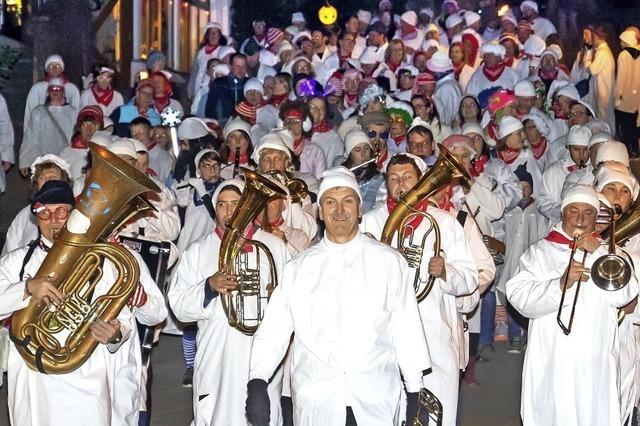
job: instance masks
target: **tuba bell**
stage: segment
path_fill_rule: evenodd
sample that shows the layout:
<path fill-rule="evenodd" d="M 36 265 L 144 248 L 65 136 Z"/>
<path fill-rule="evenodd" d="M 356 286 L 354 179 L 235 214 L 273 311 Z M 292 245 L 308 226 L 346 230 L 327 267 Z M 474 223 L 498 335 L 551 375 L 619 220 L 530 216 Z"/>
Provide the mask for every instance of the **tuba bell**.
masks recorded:
<path fill-rule="evenodd" d="M 161 191 L 153 181 L 125 161 L 101 146 L 89 143 L 93 163 L 85 185 L 73 211 L 57 237 L 34 278 L 56 277 L 56 286 L 64 297 L 59 306 L 49 309 L 45 305 L 37 306 L 32 299 L 28 306 L 13 315 L 10 333 L 17 350 L 31 369 L 50 374 L 61 374 L 73 371 L 81 366 L 95 350 L 97 343 L 90 335 L 90 326 L 97 319 L 108 321 L 116 318 L 136 289 L 139 278 L 139 268 L 136 259 L 125 249 L 115 244 L 107 243 L 107 238 L 136 215 L 144 211 L 155 210 L 140 194 Z M 93 298 L 93 293 L 102 275 L 103 259 L 111 260 L 119 275 L 106 294 Z"/>
<path fill-rule="evenodd" d="M 402 196 L 400 200 L 390 214 L 384 226 L 380 240 L 387 244 L 391 243 L 393 236 L 397 231 L 397 248 L 407 260 L 409 266 L 416 269 L 414 280 L 414 289 L 417 294 L 418 303 L 424 300 L 430 293 L 436 278 L 431 275 L 425 283 L 420 279 L 420 268 L 426 237 L 434 231 L 435 239 L 433 249 L 434 256 L 439 254 L 441 241 L 439 227 L 432 215 L 419 211 L 414 208 L 419 202 L 433 195 L 454 179 L 459 179 L 468 183 L 471 178 L 465 167 L 443 146 L 439 145 L 440 153 L 436 162 L 421 178 L 414 188 Z M 414 230 L 410 221 L 419 215 L 429 221 L 429 227 L 418 245 L 414 241 L 415 228 Z"/>
<path fill-rule="evenodd" d="M 266 254 L 270 268 L 270 276 L 271 282 L 267 286 L 267 301 L 277 285 L 277 278 L 274 259 L 266 245 L 259 241 L 246 239 L 243 235 L 246 228 L 266 206 L 270 199 L 277 196 L 287 196 L 286 191 L 277 183 L 249 169 L 241 167 L 245 180 L 245 188 L 240 199 L 222 240 L 219 255 L 219 270 L 223 272 L 238 276 L 238 288 L 230 292 L 220 295 L 222 305 L 230 326 L 247 335 L 253 335 L 261 322 L 263 314 L 262 302 L 265 297 L 261 294 L 260 255 L 261 250 Z M 254 262 L 250 261 L 247 246 L 251 246 L 255 256 Z M 250 298 L 255 300 L 255 313 L 247 305 Z"/>

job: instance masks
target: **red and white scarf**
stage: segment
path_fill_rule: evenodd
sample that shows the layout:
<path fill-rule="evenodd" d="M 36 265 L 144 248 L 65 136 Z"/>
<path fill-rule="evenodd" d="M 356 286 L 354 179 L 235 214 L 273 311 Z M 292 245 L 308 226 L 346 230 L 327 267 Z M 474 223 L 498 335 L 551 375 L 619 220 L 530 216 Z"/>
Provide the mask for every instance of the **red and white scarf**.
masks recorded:
<path fill-rule="evenodd" d="M 502 74 L 506 66 L 504 62 L 500 61 L 499 63 L 492 67 L 484 66 L 482 67 L 482 71 L 486 78 L 491 82 L 495 82 Z"/>

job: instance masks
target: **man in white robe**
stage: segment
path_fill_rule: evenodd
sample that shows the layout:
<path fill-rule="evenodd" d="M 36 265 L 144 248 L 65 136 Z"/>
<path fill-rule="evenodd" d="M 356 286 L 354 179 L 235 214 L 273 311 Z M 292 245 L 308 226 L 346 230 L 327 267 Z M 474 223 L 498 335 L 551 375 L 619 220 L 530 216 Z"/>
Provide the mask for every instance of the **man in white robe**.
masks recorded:
<path fill-rule="evenodd" d="M 0 195 L 5 191 L 6 181 L 6 174 L 15 162 L 14 147 L 14 131 L 5 98 L 0 95 Z"/>
<path fill-rule="evenodd" d="M 517 74 L 511 67 L 507 67 L 504 62 L 505 52 L 505 47 L 495 42 L 482 45 L 481 50 L 483 58 L 483 63 L 473 74 L 466 88 L 466 94 L 472 95 L 477 98 L 484 90 L 490 89 L 501 88 L 509 90 L 513 90 L 516 84 L 520 79 Z"/>
<path fill-rule="evenodd" d="M 235 293 L 240 277 L 218 270 L 218 258 L 222 240 L 240 199 L 244 184 L 235 178 L 220 183 L 211 199 L 216 213 L 216 229 L 188 247 L 177 266 L 168 295 L 169 302 L 173 312 L 181 322 L 198 322 L 197 350 L 194 368 L 193 385 L 193 396 L 194 426 L 209 425 L 247 426 L 248 422 L 244 414 L 244 402 L 246 398 L 246 384 L 249 379 L 250 358 L 254 337 L 243 333 L 231 326 L 223 308 L 221 297 L 225 297 L 230 293 Z M 267 284 L 277 279 L 280 283 L 280 274 L 288 255 L 283 242 L 275 236 L 256 228 L 251 224 L 244 230 L 239 230 L 246 238 L 256 240 L 265 244 L 273 256 L 277 277 L 269 276 L 269 265 L 264 252 L 260 253 L 260 263 L 256 264 L 254 247 L 247 253 L 249 266 L 260 270 L 260 290 L 263 307 L 266 302 Z M 282 370 L 274 373 L 275 367 L 265 380 L 271 379 L 269 390 L 271 401 L 271 425 L 281 424 L 280 401 L 282 381 Z M 245 316 L 257 315 L 255 297 L 246 297 L 245 302 Z M 247 320 L 249 326 L 258 326 L 257 321 Z"/>
<path fill-rule="evenodd" d="M 110 358 L 117 351 L 126 349 L 121 347 L 123 341 L 130 337 L 130 311 L 124 308 L 116 318 L 107 322 L 99 319 L 90 327 L 92 336 L 99 344 L 85 362 L 72 372 L 60 374 L 44 374 L 31 369 L 16 348 L 15 343 L 10 346 L 8 365 L 8 401 L 10 420 L 13 425 L 52 426 L 61 424 L 78 426 L 87 424 L 87 415 L 91 415 L 91 425 L 109 426 L 113 424 L 111 416 L 114 403 L 109 389 L 112 373 Z M 32 211 L 37 217 L 41 237 L 32 244 L 13 251 L 0 259 L 0 318 L 5 318 L 33 303 L 50 305 L 61 302 L 63 296 L 54 282 L 62 277 L 33 278 L 48 253 L 56 255 L 50 251 L 56 230 L 64 227 L 75 202 L 71 188 L 67 182 L 53 180 L 47 182 L 35 196 L 32 205 Z M 95 297 L 105 294 L 116 278 L 117 270 L 110 261 L 105 260 L 102 270 L 102 275 L 95 288 Z M 120 399 L 137 400 L 138 395 L 129 391 L 116 395 Z M 53 338 L 62 339 L 57 333 Z"/>
<path fill-rule="evenodd" d="M 530 320 L 528 344 L 524 363 L 521 407 L 522 425 L 620 425 L 619 372 L 620 356 L 618 322 L 618 308 L 625 306 L 638 295 L 638 283 L 633 275 L 626 287 L 613 291 L 604 291 L 595 285 L 589 274 L 593 262 L 609 251 L 593 234 L 600 203 L 596 192 L 591 186 L 577 185 L 567 193 L 562 202 L 562 222 L 554 227 L 546 238 L 537 242 L 522 256 L 515 276 L 506 283 L 507 296 L 513 307 Z M 568 324 L 574 298 L 579 288 L 572 329 L 567 335 L 559 326 L 557 317 L 563 286 L 566 290 L 561 319 L 562 323 Z M 572 262 L 569 258 L 574 237 L 577 251 Z"/>
<path fill-rule="evenodd" d="M 319 192 L 320 216 L 326 226 L 325 237 L 321 242 L 299 255 L 285 266 L 282 283 L 274 292 L 263 321 L 255 337 L 251 360 L 250 380 L 248 384 L 247 417 L 254 426 L 267 425 L 269 401 L 266 391 L 267 381 L 282 359 L 289 345 L 291 333 L 295 333 L 291 349 L 294 423 L 301 426 L 318 424 L 335 425 L 351 424 L 388 425 L 397 420 L 404 380 L 408 400 L 407 417 L 415 418 L 417 407 L 417 393 L 421 390 L 423 370 L 430 368 L 430 359 L 417 305 L 411 286 L 412 276 L 405 261 L 397 252 L 359 232 L 358 222 L 362 215 L 362 203 L 357 181 L 352 173 L 341 167 L 325 171 Z"/>
<path fill-rule="evenodd" d="M 437 277 L 430 293 L 419 305 L 424 331 L 429 339 L 429 345 L 432 361 L 432 372 L 424 377 L 424 384 L 443 403 L 443 425 L 455 426 L 457 409 L 459 374 L 459 355 L 464 348 L 458 346 L 458 330 L 461 325 L 456 306 L 456 296 L 472 294 L 477 288 L 478 277 L 477 266 L 466 242 L 463 229 L 449 213 L 429 205 L 429 200 L 422 200 L 415 208 L 432 216 L 440 229 L 442 255 L 433 255 L 435 237 L 433 232 L 427 236 L 424 244 L 422 258 L 418 272 L 416 266 L 410 267 L 412 280 L 418 273 L 421 291 L 430 275 Z M 410 154 L 398 154 L 390 158 L 385 168 L 388 195 L 386 202 L 376 207 L 364 215 L 361 225 L 361 230 L 379 239 L 390 213 L 404 194 L 411 190 L 417 183 L 426 168 L 424 161 Z M 429 222 L 425 219 L 411 221 L 415 231 L 413 242 L 418 245 L 429 228 Z M 397 247 L 397 235 L 393 235 L 392 246 Z"/>

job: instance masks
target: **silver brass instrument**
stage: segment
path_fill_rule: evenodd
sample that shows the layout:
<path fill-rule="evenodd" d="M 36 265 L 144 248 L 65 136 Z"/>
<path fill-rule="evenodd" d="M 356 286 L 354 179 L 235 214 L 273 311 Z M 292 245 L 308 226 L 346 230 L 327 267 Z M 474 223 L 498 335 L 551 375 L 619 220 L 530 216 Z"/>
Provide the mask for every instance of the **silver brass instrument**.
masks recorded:
<path fill-rule="evenodd" d="M 580 289 L 581 282 L 582 280 L 580 276 L 576 284 L 576 290 L 571 310 L 569 321 L 567 325 L 565 325 L 561 318 L 568 282 L 568 278 L 569 274 L 567 272 L 562 287 L 562 292 L 557 315 L 557 320 L 558 324 L 563 331 L 565 335 L 569 335 L 571 333 L 574 316 Z M 574 237 L 570 257 L 569 266 L 573 262 L 576 251 L 577 237 Z M 587 251 L 585 250 L 581 263 L 583 266 L 587 256 Z"/>
<path fill-rule="evenodd" d="M 440 245 L 441 241 L 439 226 L 433 217 L 428 213 L 415 210 L 415 206 L 423 200 L 427 199 L 453 180 L 458 179 L 468 183 L 471 179 L 465 167 L 443 146 L 439 145 L 440 153 L 436 162 L 420 179 L 416 186 L 407 193 L 402 195 L 400 200 L 389 216 L 384 226 L 381 236 L 380 241 L 389 244 L 397 231 L 397 247 L 411 266 L 416 268 L 414 281 L 418 302 L 424 300 L 430 292 L 436 279 L 431 275 L 424 284 L 420 278 L 420 264 L 426 238 L 429 233 L 434 232 L 435 238 L 433 249 L 434 256 L 438 256 L 441 252 Z M 413 237 L 415 230 L 410 224 L 412 219 L 418 216 L 422 216 L 429 221 L 430 225 L 419 246 L 413 242 Z M 418 291 L 422 285 L 422 291 Z"/>
<path fill-rule="evenodd" d="M 259 241 L 244 238 L 244 232 L 247 227 L 266 206 L 270 199 L 277 196 L 286 196 L 285 190 L 277 183 L 247 168 L 240 167 L 245 179 L 245 188 L 240 199 L 222 240 L 219 255 L 219 270 L 237 276 L 238 282 L 238 288 L 220 296 L 222 305 L 230 326 L 247 335 L 253 335 L 261 322 L 263 314 L 263 301 L 269 299 L 272 292 L 278 284 L 274 259 L 266 245 Z M 261 294 L 260 250 L 266 254 L 269 265 L 271 282 L 267 286 L 267 297 Z M 247 306 L 251 300 L 255 301 L 255 305 Z M 250 252 L 256 254 L 250 256 L 248 247 L 252 247 Z"/>

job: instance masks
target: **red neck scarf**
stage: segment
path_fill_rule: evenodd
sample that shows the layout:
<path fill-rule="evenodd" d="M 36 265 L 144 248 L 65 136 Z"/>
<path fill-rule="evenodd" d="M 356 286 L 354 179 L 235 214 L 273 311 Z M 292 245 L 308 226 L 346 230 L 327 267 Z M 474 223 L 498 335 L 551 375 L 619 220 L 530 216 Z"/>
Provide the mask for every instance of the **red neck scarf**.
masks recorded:
<path fill-rule="evenodd" d="M 401 62 L 395 63 L 391 61 L 390 60 L 387 64 L 388 69 L 394 73 L 398 69 L 401 64 Z"/>
<path fill-rule="evenodd" d="M 157 144 L 157 142 L 156 141 L 152 141 L 148 146 L 147 144 L 147 151 L 151 151 Z"/>
<path fill-rule="evenodd" d="M 315 133 L 324 133 L 329 132 L 332 128 L 329 122 L 325 119 L 324 119 L 318 124 L 313 126 L 312 131 Z"/>
<path fill-rule="evenodd" d="M 249 162 L 249 158 L 247 153 L 245 153 L 240 155 L 239 162 L 241 164 L 246 164 Z M 235 163 L 236 159 L 236 157 L 235 152 L 229 152 L 229 154 L 227 158 L 228 163 Z"/>
<path fill-rule="evenodd" d="M 300 137 L 300 138 L 295 140 L 294 143 L 294 153 L 299 157 L 302 152 L 304 147 L 304 143 L 305 141 L 304 137 Z"/>
<path fill-rule="evenodd" d="M 154 169 L 147 167 L 145 171 L 148 176 L 154 177 L 158 177 L 158 175 L 155 171 Z"/>
<path fill-rule="evenodd" d="M 286 94 L 276 95 L 272 95 L 269 101 L 269 103 L 277 107 L 279 107 L 287 98 L 288 94 L 284 93 Z"/>
<path fill-rule="evenodd" d="M 379 171 L 381 170 L 388 157 L 388 151 L 386 150 L 377 158 L 376 163 L 378 172 Z"/>
<path fill-rule="evenodd" d="M 464 60 L 463 62 L 462 60 L 459 64 L 453 63 L 454 67 L 454 71 L 456 80 L 458 80 L 460 76 L 460 74 L 465 64 Z"/>
<path fill-rule="evenodd" d="M 71 145 L 70 143 L 71 148 L 78 149 L 88 149 L 88 146 L 86 142 L 82 140 L 81 136 L 79 133 L 74 135 L 71 139 Z"/>
<path fill-rule="evenodd" d="M 487 155 L 483 155 L 476 159 L 470 172 L 473 177 L 478 177 L 484 170 L 485 165 L 489 161 L 489 157 Z"/>
<path fill-rule="evenodd" d="M 505 64 L 504 61 L 500 61 L 499 63 L 492 67 L 484 66 L 482 67 L 482 71 L 486 78 L 491 82 L 495 82 L 502 74 L 505 68 Z"/>
<path fill-rule="evenodd" d="M 253 239 L 253 236 L 258 228 L 255 224 L 247 227 L 244 233 L 243 237 L 247 240 Z M 217 224 L 214 231 L 221 241 L 223 240 L 224 234 L 221 227 Z M 253 245 L 245 244 L 242 250 L 246 253 L 251 253 L 253 249 Z"/>
<path fill-rule="evenodd" d="M 220 45 L 211 45 L 208 43 L 204 45 L 205 53 L 208 55 L 213 53 L 219 46 Z"/>
<path fill-rule="evenodd" d="M 153 103 L 155 107 L 158 112 L 162 112 L 170 103 L 170 97 L 166 95 L 165 95 L 161 97 L 154 97 Z"/>
<path fill-rule="evenodd" d="M 284 224 L 284 220 L 281 216 L 277 219 L 269 223 L 270 227 L 270 229 L 277 229 Z M 261 228 L 264 229 L 263 223 L 263 219 L 264 215 L 260 214 L 259 213 L 254 221 L 254 225 L 255 224 Z"/>
<path fill-rule="evenodd" d="M 541 136 L 538 142 L 534 144 L 535 143 L 531 143 L 531 148 L 533 153 L 536 160 L 540 159 L 545 152 L 547 148 L 548 142 L 546 138 L 547 137 Z"/>
<path fill-rule="evenodd" d="M 453 207 L 451 200 L 453 193 L 453 189 L 451 185 L 448 185 L 446 192 L 445 190 L 445 195 L 443 199 L 439 204 L 438 202 L 438 208 L 439 208 L 446 211 L 450 211 Z"/>
<path fill-rule="evenodd" d="M 417 215 L 409 222 L 405 228 L 405 237 L 411 233 L 410 227 L 417 228 L 423 220 L 423 216 Z M 426 212 L 427 208 L 429 204 L 429 200 L 423 200 L 415 205 L 413 209 L 422 212 Z M 391 213 L 397 204 L 389 195 L 386 202 L 387 206 L 388 212 Z"/>
<path fill-rule="evenodd" d="M 573 246 L 573 241 L 561 233 L 555 230 L 551 230 L 549 234 L 545 237 L 545 240 L 555 243 L 564 245 L 568 245 L 572 250 Z"/>
<path fill-rule="evenodd" d="M 513 67 L 514 62 L 515 58 L 516 57 L 510 57 L 512 58 L 505 59 L 504 62 L 506 67 Z"/>
<path fill-rule="evenodd" d="M 568 166 L 567 169 L 569 173 L 574 172 L 572 171 L 579 170 L 581 167 L 579 165 L 575 164 L 574 165 Z"/>
<path fill-rule="evenodd" d="M 520 154 L 521 150 L 517 150 L 512 148 L 507 147 L 507 148 L 501 151 L 498 151 L 498 157 L 502 160 L 507 164 L 510 164 L 514 162 Z"/>
<path fill-rule="evenodd" d="M 357 103 L 358 99 L 358 94 L 351 94 L 345 93 L 344 96 L 344 102 L 346 107 L 350 107 L 355 105 Z"/>
<path fill-rule="evenodd" d="M 397 137 L 391 136 L 391 137 L 397 147 L 398 146 L 406 140 L 406 135 L 401 135 L 399 136 L 395 136 Z"/>
<path fill-rule="evenodd" d="M 542 80 L 554 80 L 557 78 L 558 74 L 557 68 L 549 72 L 545 71 L 541 68 L 540 68 L 538 72 L 539 76 Z"/>
<path fill-rule="evenodd" d="M 138 106 L 137 98 L 136 100 L 134 103 L 134 104 L 136 107 L 139 115 L 142 117 L 148 118 L 148 109 L 146 108 L 143 109 L 139 104 Z"/>
<path fill-rule="evenodd" d="M 105 105 L 103 106 L 108 106 L 113 99 L 114 95 L 113 89 L 109 88 L 105 90 L 101 90 L 98 86 L 98 84 L 92 84 L 91 89 L 92 93 L 98 104 Z"/>

